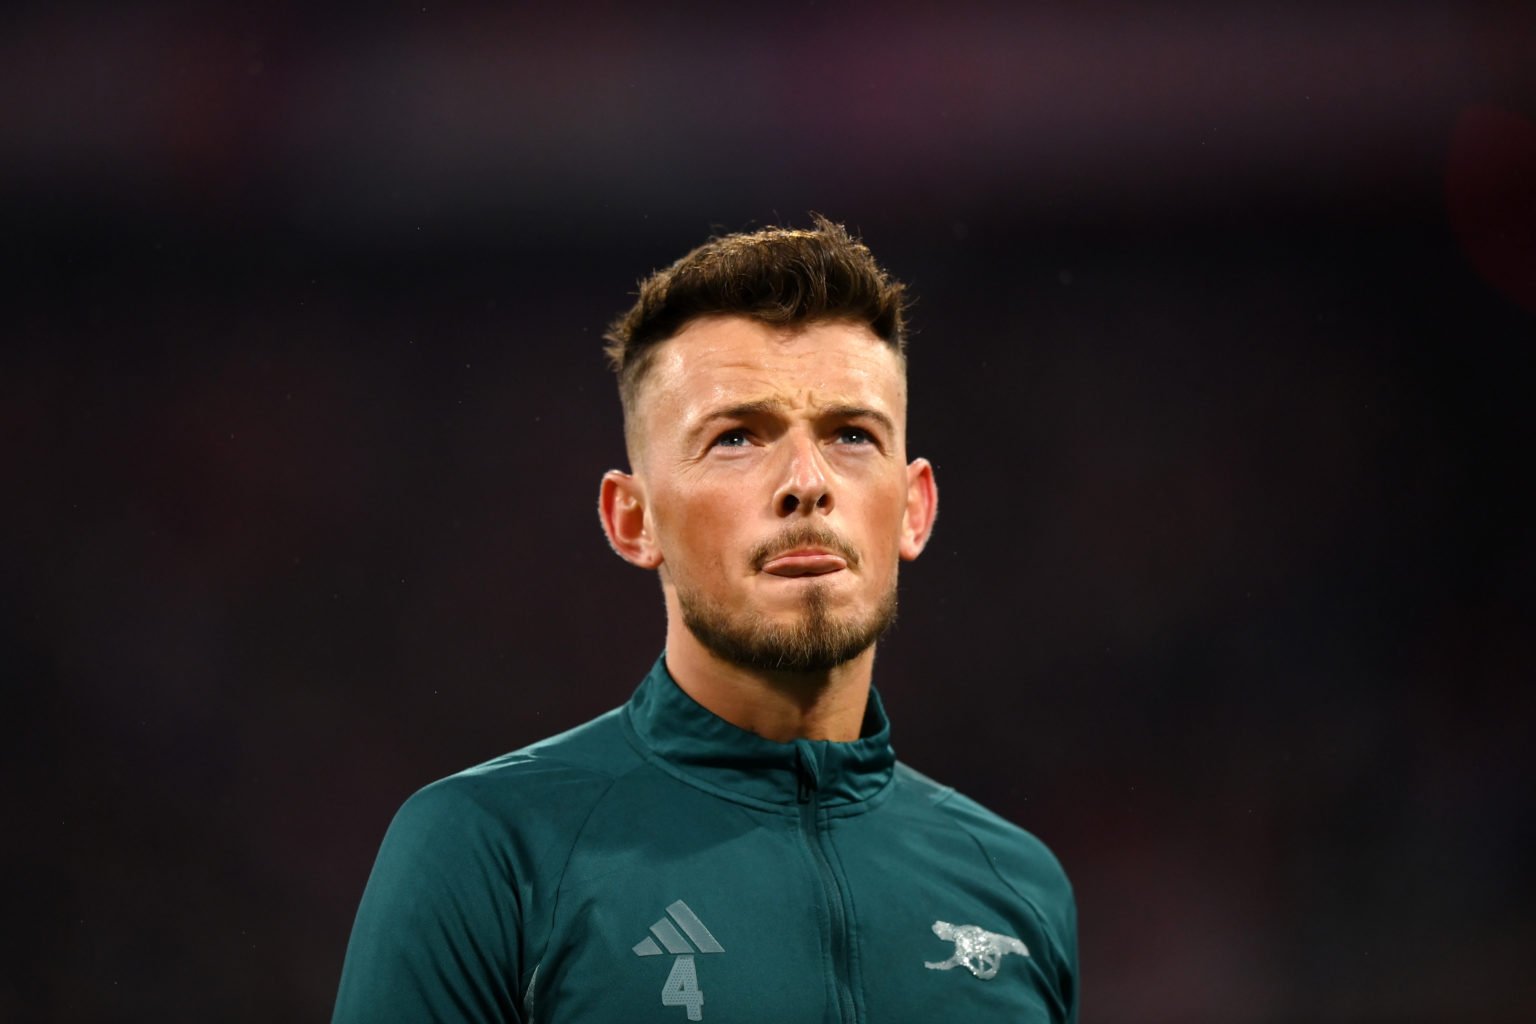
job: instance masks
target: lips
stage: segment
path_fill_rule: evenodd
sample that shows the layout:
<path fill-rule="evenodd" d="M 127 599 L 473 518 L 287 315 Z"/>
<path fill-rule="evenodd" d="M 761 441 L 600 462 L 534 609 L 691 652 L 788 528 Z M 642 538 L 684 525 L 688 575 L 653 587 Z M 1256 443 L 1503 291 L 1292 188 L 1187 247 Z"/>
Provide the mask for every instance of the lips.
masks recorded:
<path fill-rule="evenodd" d="M 795 550 L 774 557 L 765 562 L 762 567 L 763 572 L 786 578 L 793 578 L 824 575 L 846 569 L 849 563 L 842 556 L 821 550 Z"/>

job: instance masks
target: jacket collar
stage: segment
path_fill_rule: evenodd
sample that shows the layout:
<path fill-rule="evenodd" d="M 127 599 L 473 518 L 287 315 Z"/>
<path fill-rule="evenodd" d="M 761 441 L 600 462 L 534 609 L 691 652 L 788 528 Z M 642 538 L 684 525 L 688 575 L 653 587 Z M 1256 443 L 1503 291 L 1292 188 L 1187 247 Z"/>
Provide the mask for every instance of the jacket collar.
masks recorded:
<path fill-rule="evenodd" d="M 846 807 L 871 800 L 890 783 L 895 766 L 888 719 L 878 694 L 871 689 L 860 739 L 848 742 L 797 740 L 790 743 L 773 742 L 733 725 L 697 703 L 677 685 L 667 670 L 663 653 L 625 707 L 624 716 L 634 737 L 651 759 L 673 775 L 701 789 L 746 802 L 788 806 L 813 800 L 823 807 Z"/>

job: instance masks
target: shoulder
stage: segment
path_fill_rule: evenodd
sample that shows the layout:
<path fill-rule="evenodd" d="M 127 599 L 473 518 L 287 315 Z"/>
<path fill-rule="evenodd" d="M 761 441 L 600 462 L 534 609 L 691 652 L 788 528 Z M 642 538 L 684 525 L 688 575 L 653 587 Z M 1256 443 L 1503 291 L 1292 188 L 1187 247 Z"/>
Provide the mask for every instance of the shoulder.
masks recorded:
<path fill-rule="evenodd" d="M 481 849 L 505 849 L 509 844 L 534 858 L 576 830 L 617 780 L 643 763 L 619 726 L 619 712 L 613 710 L 591 722 L 443 778 L 415 792 L 400 808 L 390 826 L 389 845 L 462 857 Z"/>
<path fill-rule="evenodd" d="M 1076 921 L 1074 897 L 1069 878 L 1057 857 L 1038 837 L 948 786 L 939 783 L 904 763 L 898 763 L 896 780 L 904 800 L 912 812 L 936 817 L 969 835 L 1003 883 L 1036 908 L 1055 934 L 1075 937 Z"/>
<path fill-rule="evenodd" d="M 616 714 L 610 713 L 579 728 L 430 783 L 406 800 L 393 819 L 379 851 L 354 924 L 334 1020 L 463 1019 L 463 1007 L 491 1008 L 485 1019 L 516 1019 L 513 1007 L 528 976 L 529 956 L 536 960 L 550 916 L 551 894 L 586 823 L 617 781 L 641 763 L 625 737 Z"/>

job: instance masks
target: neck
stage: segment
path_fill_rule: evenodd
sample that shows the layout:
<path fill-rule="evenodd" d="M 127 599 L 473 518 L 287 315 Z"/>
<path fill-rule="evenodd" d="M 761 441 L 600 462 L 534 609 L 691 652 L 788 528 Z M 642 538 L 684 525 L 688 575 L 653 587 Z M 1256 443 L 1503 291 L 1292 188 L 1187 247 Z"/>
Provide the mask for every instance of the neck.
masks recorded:
<path fill-rule="evenodd" d="M 850 661 L 819 673 L 780 672 L 744 667 L 723 660 L 702 645 L 676 616 L 669 616 L 666 662 L 669 673 L 683 691 L 705 708 L 735 726 L 775 742 L 789 742 L 798 738 L 846 742 L 859 738 L 869 695 L 875 651 L 873 645 Z"/>

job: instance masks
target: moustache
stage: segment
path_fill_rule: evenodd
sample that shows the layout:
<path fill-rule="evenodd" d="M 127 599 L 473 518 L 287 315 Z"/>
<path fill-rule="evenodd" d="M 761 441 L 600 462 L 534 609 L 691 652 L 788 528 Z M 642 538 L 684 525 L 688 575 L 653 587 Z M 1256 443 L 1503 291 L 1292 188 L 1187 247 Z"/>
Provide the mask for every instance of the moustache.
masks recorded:
<path fill-rule="evenodd" d="M 820 548 L 844 558 L 850 568 L 857 568 L 861 561 L 860 555 L 848 542 L 826 527 L 806 523 L 792 527 L 774 539 L 759 544 L 751 553 L 751 563 L 759 572 L 767 562 L 776 557 L 801 548 Z"/>

